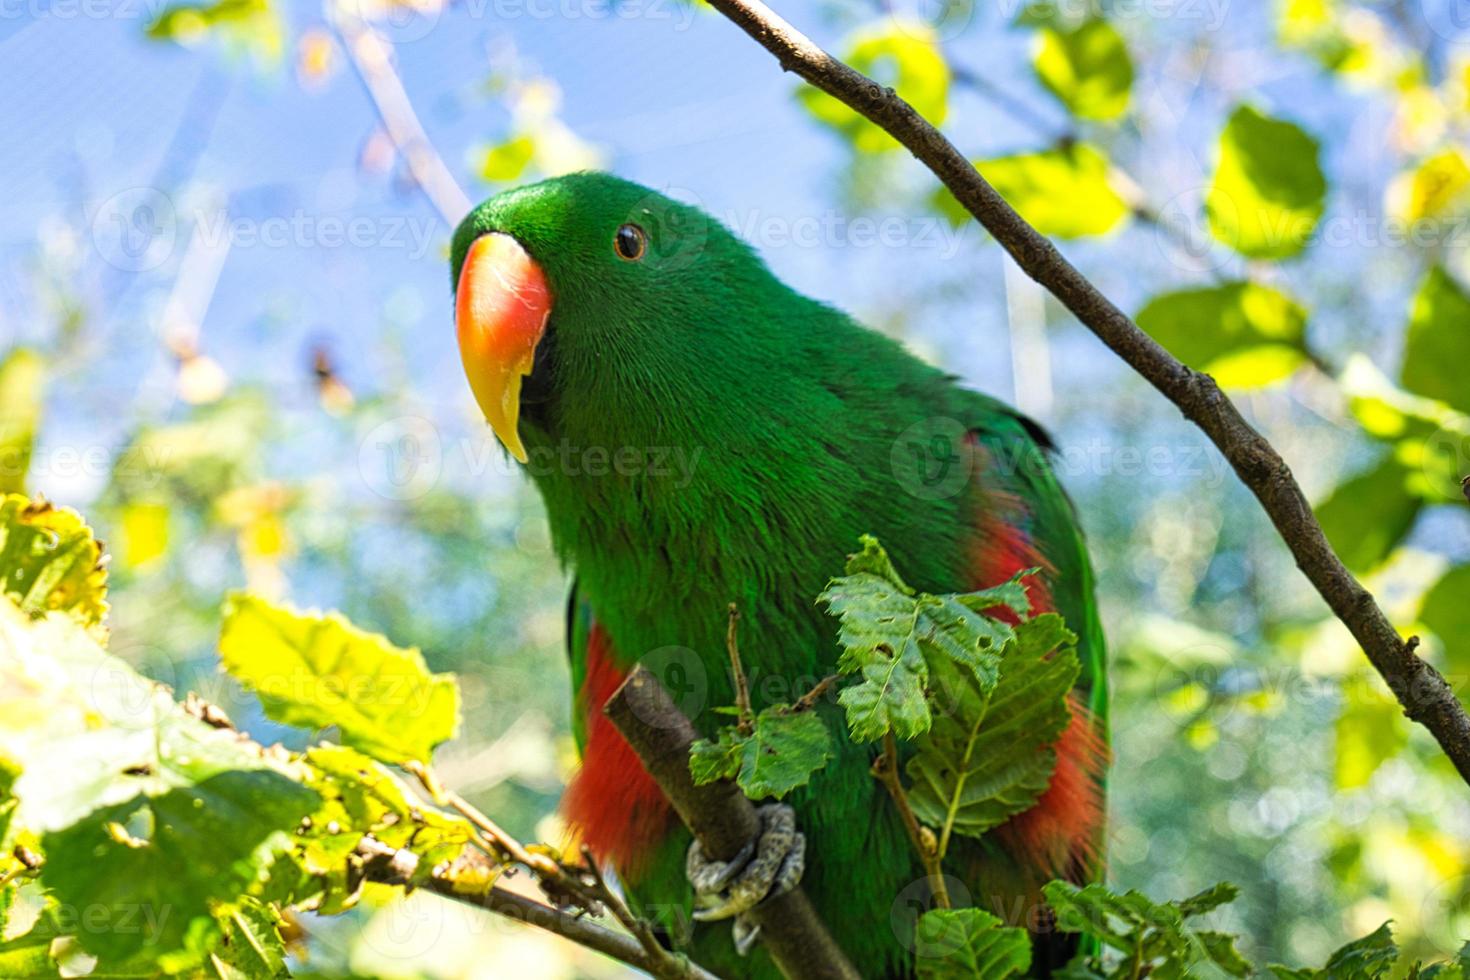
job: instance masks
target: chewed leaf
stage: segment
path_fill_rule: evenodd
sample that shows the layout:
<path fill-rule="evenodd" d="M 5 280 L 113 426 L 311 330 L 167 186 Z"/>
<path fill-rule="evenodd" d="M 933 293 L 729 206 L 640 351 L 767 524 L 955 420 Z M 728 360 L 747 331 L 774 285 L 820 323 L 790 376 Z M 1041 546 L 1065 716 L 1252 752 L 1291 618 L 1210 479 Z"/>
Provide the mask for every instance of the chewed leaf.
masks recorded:
<path fill-rule="evenodd" d="M 36 617 L 52 611 L 66 612 L 87 627 L 98 627 L 107 611 L 106 580 L 101 546 L 77 512 L 11 493 L 0 499 L 0 590 L 25 611 Z"/>

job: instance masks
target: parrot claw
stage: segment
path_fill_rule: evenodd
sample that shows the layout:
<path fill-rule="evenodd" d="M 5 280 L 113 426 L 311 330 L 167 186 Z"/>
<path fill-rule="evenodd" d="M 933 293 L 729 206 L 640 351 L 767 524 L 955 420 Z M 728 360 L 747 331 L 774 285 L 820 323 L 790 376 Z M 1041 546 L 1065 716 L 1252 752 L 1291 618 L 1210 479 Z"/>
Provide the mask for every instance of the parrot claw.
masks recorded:
<path fill-rule="evenodd" d="M 789 805 L 774 803 L 758 808 L 761 827 L 758 838 L 746 846 L 729 862 L 707 860 L 697 840 L 690 847 L 686 861 L 686 875 L 696 891 L 696 909 L 692 916 L 699 921 L 714 921 L 735 917 L 735 942 L 738 953 L 745 955 L 758 939 L 759 929 L 746 914 L 762 902 L 791 890 L 798 884 L 804 870 L 805 836 L 797 831 L 794 811 Z"/>

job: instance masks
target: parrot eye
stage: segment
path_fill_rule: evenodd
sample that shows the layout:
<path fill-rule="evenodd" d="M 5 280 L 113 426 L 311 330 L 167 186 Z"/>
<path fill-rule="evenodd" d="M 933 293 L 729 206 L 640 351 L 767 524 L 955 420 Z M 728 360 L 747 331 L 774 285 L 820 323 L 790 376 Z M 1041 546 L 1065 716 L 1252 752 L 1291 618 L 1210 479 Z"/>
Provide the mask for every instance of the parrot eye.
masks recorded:
<path fill-rule="evenodd" d="M 630 261 L 637 261 L 645 255 L 648 243 L 645 231 L 636 224 L 629 223 L 621 225 L 615 235 L 614 243 L 615 249 L 620 258 Z"/>

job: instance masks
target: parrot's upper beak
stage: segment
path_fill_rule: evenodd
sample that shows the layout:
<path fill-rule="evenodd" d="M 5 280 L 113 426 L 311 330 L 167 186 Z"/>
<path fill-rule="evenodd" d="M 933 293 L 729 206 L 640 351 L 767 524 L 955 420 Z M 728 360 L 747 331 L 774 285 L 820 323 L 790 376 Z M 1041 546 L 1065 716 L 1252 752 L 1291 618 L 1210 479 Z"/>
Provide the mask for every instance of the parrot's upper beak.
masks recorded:
<path fill-rule="evenodd" d="M 543 270 L 514 238 L 498 232 L 482 235 L 471 245 L 460 271 L 456 302 L 457 333 L 463 364 L 473 393 L 490 426 L 507 450 L 524 464 L 528 457 L 517 430 L 522 379 L 532 372 L 535 350 L 544 332 L 553 304 Z"/>

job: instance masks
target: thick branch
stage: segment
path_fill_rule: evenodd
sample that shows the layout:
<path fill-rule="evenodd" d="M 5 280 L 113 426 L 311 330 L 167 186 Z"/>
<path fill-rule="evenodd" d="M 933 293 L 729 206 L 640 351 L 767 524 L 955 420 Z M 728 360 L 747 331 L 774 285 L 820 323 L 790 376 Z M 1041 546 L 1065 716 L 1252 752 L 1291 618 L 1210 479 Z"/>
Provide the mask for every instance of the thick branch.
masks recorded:
<path fill-rule="evenodd" d="M 1204 431 L 1259 500 L 1298 564 L 1335 615 L 1345 624 L 1412 719 L 1428 728 L 1464 779 L 1470 784 L 1470 718 L 1443 676 L 1418 656 L 1332 549 L 1288 466 L 1268 441 L 1255 431 L 1209 376 L 1189 369 L 1153 340 L 1060 254 L 1056 247 L 1016 213 L 953 144 L 898 95 L 829 55 L 758 0 L 709 0 L 711 4 L 775 56 L 783 68 L 838 99 L 892 135 L 939 178 L 961 204 L 993 235 L 1026 273 L 1053 293 L 1076 317 Z"/>
<path fill-rule="evenodd" d="M 698 735 L 654 675 L 639 667 L 634 669 L 603 709 L 632 748 L 710 858 L 730 861 L 744 845 L 756 837 L 760 826 L 753 806 L 732 782 L 724 781 L 696 787 L 689 771 L 690 747 Z M 832 938 L 802 889 L 798 888 L 758 905 L 750 914 L 761 929 L 762 941 L 785 976 L 794 980 L 856 980 L 860 977 Z"/>
<path fill-rule="evenodd" d="M 437 871 L 425 880 L 413 880 L 419 858 L 409 851 L 392 848 L 366 836 L 357 848 L 367 878 L 384 884 L 419 887 L 451 900 L 483 908 L 511 919 L 541 928 L 651 974 L 669 980 L 719 980 L 714 975 L 694 964 L 684 960 L 680 972 L 673 972 L 667 967 L 672 958 L 654 960 L 635 938 L 606 929 L 582 915 L 565 912 L 497 886 L 465 891 L 456 886 L 451 869 L 443 874 Z"/>

